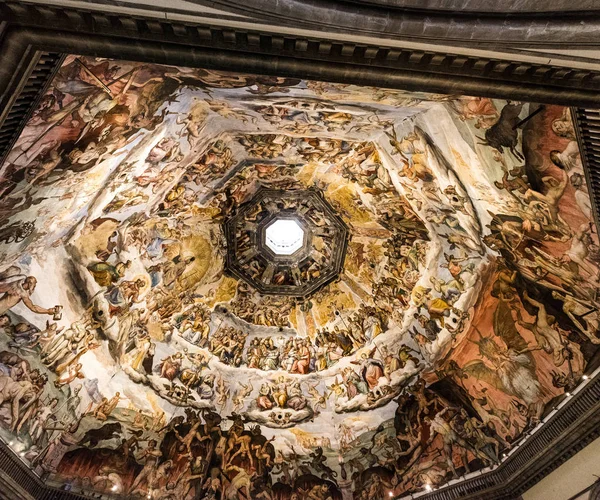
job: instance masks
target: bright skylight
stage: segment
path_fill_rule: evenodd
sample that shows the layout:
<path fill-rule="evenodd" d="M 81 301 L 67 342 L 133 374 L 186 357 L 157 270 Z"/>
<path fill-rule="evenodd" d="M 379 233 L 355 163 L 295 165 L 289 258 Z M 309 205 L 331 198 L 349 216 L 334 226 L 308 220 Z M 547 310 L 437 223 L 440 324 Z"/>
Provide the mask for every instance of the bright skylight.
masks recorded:
<path fill-rule="evenodd" d="M 266 228 L 265 233 L 266 244 L 276 255 L 291 255 L 302 247 L 304 236 L 304 231 L 296 221 L 287 219 L 278 219 Z"/>

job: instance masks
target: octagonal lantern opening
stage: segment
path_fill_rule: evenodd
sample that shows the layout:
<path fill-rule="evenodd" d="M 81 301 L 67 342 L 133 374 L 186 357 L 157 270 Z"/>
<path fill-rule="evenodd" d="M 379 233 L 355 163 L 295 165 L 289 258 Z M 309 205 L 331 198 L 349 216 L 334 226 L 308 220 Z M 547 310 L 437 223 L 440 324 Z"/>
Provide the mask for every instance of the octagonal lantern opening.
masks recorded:
<path fill-rule="evenodd" d="M 291 219 L 275 218 L 265 230 L 265 245 L 272 250 L 274 254 L 286 256 L 291 255 L 303 247 L 306 235 L 304 230 L 296 220 Z"/>
<path fill-rule="evenodd" d="M 272 295 L 286 295 L 304 298 L 337 278 L 343 267 L 349 233 L 346 225 L 329 204 L 321 192 L 315 189 L 297 190 L 279 190 L 260 187 L 251 199 L 240 207 L 224 220 L 224 231 L 227 241 L 227 257 L 225 270 L 231 275 L 243 280 L 260 293 Z"/>

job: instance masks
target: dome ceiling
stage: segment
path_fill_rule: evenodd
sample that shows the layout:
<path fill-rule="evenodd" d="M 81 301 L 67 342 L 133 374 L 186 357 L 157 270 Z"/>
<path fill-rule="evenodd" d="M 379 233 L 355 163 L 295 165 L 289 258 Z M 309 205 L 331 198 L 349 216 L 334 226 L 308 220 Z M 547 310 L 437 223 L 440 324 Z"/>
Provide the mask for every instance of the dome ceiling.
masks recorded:
<path fill-rule="evenodd" d="M 569 110 L 519 102 L 428 94 L 263 76 L 244 75 L 69 56 L 0 169 L 0 389 L 0 436 L 49 483 L 73 489 L 152 498 L 379 499 L 409 495 L 493 466 L 598 364 L 598 240 Z"/>

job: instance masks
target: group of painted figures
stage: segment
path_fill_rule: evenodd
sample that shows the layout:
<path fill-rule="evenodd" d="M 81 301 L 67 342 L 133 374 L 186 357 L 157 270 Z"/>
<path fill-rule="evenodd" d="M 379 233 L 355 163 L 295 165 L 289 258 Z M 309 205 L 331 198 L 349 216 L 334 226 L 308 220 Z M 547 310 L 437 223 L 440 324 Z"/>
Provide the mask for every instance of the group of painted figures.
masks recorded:
<path fill-rule="evenodd" d="M 193 344 L 202 348 L 206 348 L 222 362 L 229 365 L 238 367 L 244 365 L 248 367 L 268 371 L 283 369 L 290 373 L 305 374 L 316 371 L 323 371 L 332 366 L 343 357 L 351 355 L 386 329 L 386 315 L 374 307 L 361 305 L 359 309 L 345 320 L 341 319 L 342 328 L 337 324 L 331 331 L 326 328 L 317 330 L 315 340 L 284 336 L 285 335 L 248 338 L 248 333 L 230 326 L 223 326 L 221 321 L 215 331 L 211 332 L 210 323 L 210 314 L 206 308 L 191 307 L 181 318 L 178 328 L 184 338 Z"/>

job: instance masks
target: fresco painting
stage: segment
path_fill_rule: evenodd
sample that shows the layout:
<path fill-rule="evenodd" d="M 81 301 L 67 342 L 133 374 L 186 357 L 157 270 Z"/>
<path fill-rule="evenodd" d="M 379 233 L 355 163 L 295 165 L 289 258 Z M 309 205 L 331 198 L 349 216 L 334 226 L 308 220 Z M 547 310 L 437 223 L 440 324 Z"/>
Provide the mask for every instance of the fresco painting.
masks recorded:
<path fill-rule="evenodd" d="M 597 299 L 600 250 L 586 180 L 568 108 L 537 105 L 473 97 L 441 95 L 68 56 L 0 170 L 0 436 L 47 482 L 72 491 L 92 491 L 109 497 L 302 500 L 380 499 L 405 496 L 498 464 L 527 430 L 533 427 L 598 364 L 600 318 Z M 318 192 L 347 228 L 343 266 L 336 276 L 303 296 L 268 294 L 228 271 L 226 221 L 244 212 L 243 229 L 236 233 L 238 256 L 252 279 L 284 286 L 320 279 L 339 245 L 326 228 L 331 221 L 296 198 L 295 203 L 246 210 L 261 190 Z M 302 211 L 315 229 L 311 257 L 301 269 L 269 273 L 267 264 L 247 252 L 255 224 L 275 207 Z"/>

